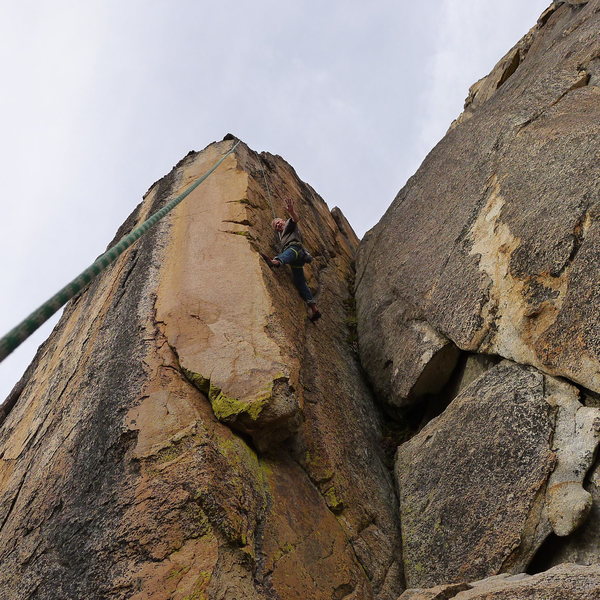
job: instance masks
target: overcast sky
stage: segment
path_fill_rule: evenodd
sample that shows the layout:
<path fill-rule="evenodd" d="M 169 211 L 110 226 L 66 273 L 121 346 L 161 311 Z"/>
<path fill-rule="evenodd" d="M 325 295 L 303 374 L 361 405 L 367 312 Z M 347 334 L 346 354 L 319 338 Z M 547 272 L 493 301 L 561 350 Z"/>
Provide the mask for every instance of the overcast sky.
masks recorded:
<path fill-rule="evenodd" d="M 377 222 L 405 182 L 459 114 L 470 85 L 483 76 L 533 25 L 551 0 L 431 0 L 422 3 L 399 0 L 237 0 L 226 2 L 199 0 L 0 0 L 0 63 L 2 78 L 0 101 L 0 166 L 2 180 L 0 336 L 95 260 L 152 183 L 168 172 L 189 150 L 199 150 L 231 131 L 254 149 L 282 155 L 329 205 L 341 207 L 360 237 Z M 47 325 L 0 365 L 0 403 L 17 381 L 52 326 Z"/>

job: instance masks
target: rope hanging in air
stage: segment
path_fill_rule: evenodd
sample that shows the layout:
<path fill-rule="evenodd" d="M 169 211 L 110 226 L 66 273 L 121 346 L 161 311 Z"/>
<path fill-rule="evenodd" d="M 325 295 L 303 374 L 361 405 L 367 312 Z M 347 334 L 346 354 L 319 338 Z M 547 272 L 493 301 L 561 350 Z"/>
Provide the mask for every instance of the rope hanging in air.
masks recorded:
<path fill-rule="evenodd" d="M 219 166 L 235 149 L 240 142 L 238 140 L 230 150 L 219 159 L 210 170 L 200 177 L 183 192 L 133 230 L 102 255 L 91 265 L 5 335 L 0 340 L 0 362 L 20 345 L 44 323 L 70 300 L 84 289 L 92 280 L 112 263 L 127 249 L 153 226 L 155 225 L 213 173 Z"/>

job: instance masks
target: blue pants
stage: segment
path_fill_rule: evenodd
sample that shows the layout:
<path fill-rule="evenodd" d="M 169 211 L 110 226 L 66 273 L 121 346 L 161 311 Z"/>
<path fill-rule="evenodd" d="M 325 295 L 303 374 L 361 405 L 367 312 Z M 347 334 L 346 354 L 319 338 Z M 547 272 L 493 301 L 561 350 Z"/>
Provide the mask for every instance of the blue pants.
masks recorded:
<path fill-rule="evenodd" d="M 303 266 L 305 263 L 303 249 L 299 246 L 291 246 L 275 257 L 278 260 L 283 264 L 289 264 L 291 268 L 293 282 L 301 297 L 309 304 L 315 303 L 311 292 L 307 284 L 303 270 Z"/>

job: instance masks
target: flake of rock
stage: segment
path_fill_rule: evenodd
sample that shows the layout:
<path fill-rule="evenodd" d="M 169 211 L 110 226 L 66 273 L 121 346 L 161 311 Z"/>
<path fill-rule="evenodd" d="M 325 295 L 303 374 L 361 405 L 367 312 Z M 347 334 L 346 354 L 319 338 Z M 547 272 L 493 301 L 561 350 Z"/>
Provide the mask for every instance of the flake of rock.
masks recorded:
<path fill-rule="evenodd" d="M 471 590 L 463 591 L 454 596 L 454 600 L 578 600 L 592 600 L 600 597 L 600 566 L 596 565 L 589 567 L 572 564 L 563 564 L 548 571 L 532 576 L 492 578 L 473 583 Z"/>
<path fill-rule="evenodd" d="M 600 568 L 597 564 L 589 567 L 572 564 L 564 564 L 548 571 L 532 576 L 524 573 L 511 576 L 504 574 L 469 583 L 442 585 L 426 589 L 408 589 L 397 600 L 563 600 L 594 600 L 600 597 Z"/>
<path fill-rule="evenodd" d="M 372 381 L 378 396 L 387 400 L 390 404 L 400 407 L 411 406 L 427 395 L 440 392 L 448 380 L 456 364 L 460 353 L 456 346 L 449 340 L 435 331 L 413 308 L 400 302 L 396 302 L 387 306 L 376 304 L 376 309 L 373 313 L 373 321 L 358 320 L 358 333 L 361 340 L 361 353 L 363 366 L 372 377 Z M 377 338 L 366 333 L 372 327 L 387 333 Z M 400 338 L 404 343 L 398 344 Z"/>
<path fill-rule="evenodd" d="M 457 593 L 470 588 L 469 584 L 463 583 L 458 583 L 454 584 L 445 584 L 431 588 L 412 588 L 405 591 L 398 600 L 449 600 L 455 597 Z"/>

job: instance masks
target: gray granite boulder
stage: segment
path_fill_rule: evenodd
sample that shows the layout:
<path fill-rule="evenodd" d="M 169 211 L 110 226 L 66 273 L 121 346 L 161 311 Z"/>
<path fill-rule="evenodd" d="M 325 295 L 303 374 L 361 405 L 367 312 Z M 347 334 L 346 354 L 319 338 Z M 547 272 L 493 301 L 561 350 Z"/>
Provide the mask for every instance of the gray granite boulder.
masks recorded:
<path fill-rule="evenodd" d="M 600 410 L 580 405 L 577 390 L 567 383 L 541 373 L 535 369 L 505 361 L 486 372 L 463 390 L 442 415 L 432 421 L 418 434 L 398 448 L 395 469 L 399 493 L 405 573 L 408 587 L 427 587 L 441 584 L 469 581 L 501 573 L 517 573 L 524 570 L 546 537 L 553 531 L 559 535 L 567 535 L 583 523 L 591 506 L 591 497 L 582 487 L 583 478 L 591 465 L 599 437 Z"/>

